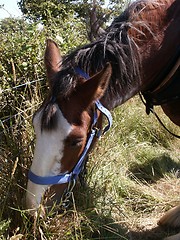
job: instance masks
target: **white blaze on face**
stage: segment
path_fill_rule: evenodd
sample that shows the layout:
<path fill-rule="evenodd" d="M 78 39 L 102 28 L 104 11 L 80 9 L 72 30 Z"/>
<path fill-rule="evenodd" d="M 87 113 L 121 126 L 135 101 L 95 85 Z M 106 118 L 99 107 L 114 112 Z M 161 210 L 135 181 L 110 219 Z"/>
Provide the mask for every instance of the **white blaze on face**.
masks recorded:
<path fill-rule="evenodd" d="M 64 117 L 57 104 L 53 104 L 56 112 L 56 116 L 58 119 L 58 124 L 56 128 L 52 130 L 45 130 L 41 131 L 41 124 L 42 110 L 37 113 L 34 118 L 33 123 L 36 135 L 36 143 L 33 161 L 32 163 L 31 170 L 34 173 L 39 176 L 51 176 L 58 175 L 61 171 L 61 159 L 63 156 L 64 145 L 64 141 L 71 131 L 72 127 L 71 126 Z M 42 196 L 49 186 L 45 185 L 41 185 L 35 184 L 28 179 L 27 193 L 26 197 L 27 209 L 37 209 L 41 201 Z"/>

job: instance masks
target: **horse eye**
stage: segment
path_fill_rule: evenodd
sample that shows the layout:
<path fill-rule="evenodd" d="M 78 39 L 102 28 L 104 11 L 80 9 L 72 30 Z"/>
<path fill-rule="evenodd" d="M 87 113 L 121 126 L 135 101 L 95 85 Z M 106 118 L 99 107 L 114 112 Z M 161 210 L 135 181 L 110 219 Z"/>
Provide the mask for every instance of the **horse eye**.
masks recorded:
<path fill-rule="evenodd" d="M 82 138 L 78 138 L 74 139 L 70 138 L 65 140 L 67 141 L 66 142 L 69 147 L 80 147 L 82 144 L 83 139 Z"/>
<path fill-rule="evenodd" d="M 81 146 L 82 140 L 76 139 L 77 140 L 73 140 L 71 143 L 72 148 L 73 147 L 76 147 Z"/>

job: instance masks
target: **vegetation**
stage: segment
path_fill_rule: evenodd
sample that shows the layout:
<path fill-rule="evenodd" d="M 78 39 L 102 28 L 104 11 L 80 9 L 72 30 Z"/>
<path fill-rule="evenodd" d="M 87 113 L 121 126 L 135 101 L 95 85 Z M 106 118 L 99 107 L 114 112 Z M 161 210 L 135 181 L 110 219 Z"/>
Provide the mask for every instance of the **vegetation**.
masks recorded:
<path fill-rule="evenodd" d="M 81 21 L 85 27 L 87 32 L 86 37 L 91 41 L 97 38 L 99 34 L 103 31 L 103 27 L 110 21 L 112 17 L 119 15 L 122 10 L 122 8 L 129 0 L 123 1 L 125 0 L 109 0 L 107 5 L 105 0 L 93 0 L 89 1 L 85 0 L 54 0 L 50 1 L 40 0 L 20 0 L 18 3 L 22 12 L 26 18 L 35 21 L 35 22 L 40 21 L 45 25 L 51 27 L 52 21 L 60 25 L 65 21 L 71 21 L 72 26 L 76 20 Z"/>
<path fill-rule="evenodd" d="M 171 207 L 177 205 L 179 198 L 179 179 L 175 177 L 175 171 L 180 168 L 179 159 L 180 153 L 178 140 L 167 133 L 152 116 L 146 116 L 144 108 L 138 97 L 132 99 L 113 112 L 113 126 L 109 133 L 101 139 L 92 153 L 88 163 L 87 186 L 83 187 L 78 183 L 74 191 L 72 206 L 64 212 L 56 212 L 56 207 L 43 219 L 39 217 L 34 222 L 24 208 L 24 199 L 26 191 L 27 173 L 30 166 L 33 154 L 35 138 L 31 122 L 32 115 L 42 102 L 46 93 L 46 81 L 43 63 L 43 58 L 46 37 L 51 37 L 56 40 L 64 54 L 77 46 L 86 42 L 86 28 L 80 18 L 74 18 L 74 14 L 68 14 L 60 25 L 52 17 L 51 26 L 38 25 L 38 21 L 33 23 L 22 19 L 5 19 L 0 22 L 0 35 L 1 39 L 0 48 L 0 147 L 0 239 L 30 239 L 67 240 L 108 239 L 159 240 L 168 235 L 168 231 L 157 227 L 157 221 L 162 214 Z M 177 132 L 177 128 L 166 118 L 159 108 L 156 109 L 165 123 L 172 131 Z"/>

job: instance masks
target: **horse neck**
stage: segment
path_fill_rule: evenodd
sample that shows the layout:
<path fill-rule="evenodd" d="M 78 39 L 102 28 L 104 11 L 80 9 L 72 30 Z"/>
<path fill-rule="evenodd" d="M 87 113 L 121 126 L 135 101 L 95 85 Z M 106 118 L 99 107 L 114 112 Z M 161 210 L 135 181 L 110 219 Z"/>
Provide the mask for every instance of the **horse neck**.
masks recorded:
<path fill-rule="evenodd" d="M 146 90 L 156 83 L 158 79 L 162 72 L 166 70 L 168 66 L 172 63 L 174 56 L 177 55 L 177 51 L 179 51 L 179 45 L 180 27 L 179 29 L 180 14 L 179 16 L 180 6 L 179 1 L 175 0 L 155 0 L 157 1 L 152 1 L 138 17 L 139 21 L 143 21 L 145 26 L 140 28 L 142 26 L 137 26 L 137 29 L 143 31 L 144 35 L 144 38 L 142 34 L 138 37 L 135 29 L 130 29 L 129 33 L 132 38 L 136 38 L 136 43 L 139 48 L 139 53 L 141 56 L 141 62 L 142 68 L 141 72 L 142 86 L 142 90 Z"/>
<path fill-rule="evenodd" d="M 136 59 L 138 59 L 137 48 L 139 55 L 139 59 L 135 63 L 135 67 L 139 72 L 139 76 L 135 74 L 131 75 L 131 79 L 129 83 L 127 78 L 125 79 L 126 85 L 120 86 L 110 83 L 110 87 L 107 91 L 101 101 L 110 109 L 120 105 L 141 91 L 150 89 L 156 82 L 161 74 L 173 60 L 174 57 L 179 49 L 179 42 L 180 30 L 179 26 L 180 14 L 179 16 L 180 6 L 177 0 L 172 0 L 158 0 L 153 3 L 154 4 L 150 4 L 138 15 L 138 19 L 133 23 L 134 27 L 128 30 L 128 36 L 137 47 L 131 55 L 136 55 Z M 121 75 L 114 81 L 117 82 L 122 81 Z M 144 28 L 142 24 L 138 25 L 137 21 L 144 22 Z M 125 64 L 130 65 L 133 63 L 133 58 L 131 62 L 125 62 Z M 144 34 L 140 34 L 141 31 Z"/>
<path fill-rule="evenodd" d="M 139 91 L 140 86 L 139 84 L 135 84 L 134 86 L 127 87 L 127 91 L 123 89 L 123 90 L 120 88 L 115 90 L 111 89 L 111 90 L 108 89 L 102 98 L 101 101 L 104 106 L 110 110 L 111 110 L 121 105 L 131 98 L 137 94 L 140 90 Z"/>

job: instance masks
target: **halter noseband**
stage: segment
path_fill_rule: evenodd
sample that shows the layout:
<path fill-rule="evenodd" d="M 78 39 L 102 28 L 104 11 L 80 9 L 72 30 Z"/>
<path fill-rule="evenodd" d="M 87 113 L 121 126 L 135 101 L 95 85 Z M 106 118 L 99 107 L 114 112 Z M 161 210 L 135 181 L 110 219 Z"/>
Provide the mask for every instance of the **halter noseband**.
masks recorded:
<path fill-rule="evenodd" d="M 82 170 L 84 165 L 87 154 L 96 135 L 97 139 L 98 138 L 103 134 L 109 130 L 112 124 L 112 118 L 111 114 L 108 109 L 107 109 L 101 104 L 99 100 L 98 99 L 95 103 L 96 109 L 94 112 L 92 125 L 91 126 L 91 130 L 85 146 L 83 151 L 77 163 L 73 169 L 70 173 L 55 175 L 57 176 L 39 176 L 35 174 L 30 170 L 29 169 L 28 177 L 33 183 L 43 185 L 48 185 L 61 184 L 75 182 L 78 176 Z M 97 111 L 98 110 L 106 117 L 108 121 L 108 125 L 103 129 L 103 131 L 97 129 L 96 126 L 98 120 L 98 116 Z M 87 80 L 89 79 L 89 75 L 87 74 L 81 69 L 77 67 L 76 69 L 75 67 L 75 72 L 83 77 Z"/>

